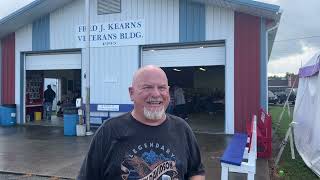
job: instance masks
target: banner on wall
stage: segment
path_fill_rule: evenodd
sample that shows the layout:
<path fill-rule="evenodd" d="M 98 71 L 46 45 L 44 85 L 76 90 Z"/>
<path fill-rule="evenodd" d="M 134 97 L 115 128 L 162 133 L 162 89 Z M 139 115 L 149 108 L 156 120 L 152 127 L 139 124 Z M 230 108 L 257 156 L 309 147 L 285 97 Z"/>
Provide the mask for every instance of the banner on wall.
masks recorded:
<path fill-rule="evenodd" d="M 144 20 L 132 20 L 128 21 L 125 21 L 105 23 L 91 24 L 90 29 L 90 47 L 98 47 L 117 46 L 138 45 L 145 44 L 145 24 Z M 86 25 L 78 25 L 76 28 L 76 48 L 84 48 L 86 41 Z"/>

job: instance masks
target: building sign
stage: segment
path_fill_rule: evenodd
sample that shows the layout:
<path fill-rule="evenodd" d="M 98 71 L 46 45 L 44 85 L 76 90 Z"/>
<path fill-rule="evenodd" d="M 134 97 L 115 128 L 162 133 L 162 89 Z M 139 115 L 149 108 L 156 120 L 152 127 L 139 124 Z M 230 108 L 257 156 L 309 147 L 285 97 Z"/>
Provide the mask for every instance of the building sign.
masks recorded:
<path fill-rule="evenodd" d="M 115 22 L 105 23 L 91 24 L 90 29 L 90 47 L 98 47 L 117 46 L 138 45 L 145 44 L 145 25 L 144 20 L 132 20 L 128 21 Z M 86 25 L 80 25 L 76 27 L 76 48 L 84 48 L 86 41 Z"/>
<path fill-rule="evenodd" d="M 119 109 L 119 105 L 98 105 L 97 107 L 97 111 L 119 111 L 120 107 Z"/>

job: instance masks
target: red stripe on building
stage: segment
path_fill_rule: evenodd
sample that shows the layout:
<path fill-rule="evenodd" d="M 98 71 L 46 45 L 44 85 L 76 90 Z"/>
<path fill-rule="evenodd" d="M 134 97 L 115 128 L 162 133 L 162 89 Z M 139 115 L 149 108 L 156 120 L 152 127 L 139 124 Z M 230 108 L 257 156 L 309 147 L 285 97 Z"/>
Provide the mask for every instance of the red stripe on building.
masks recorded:
<path fill-rule="evenodd" d="M 260 106 L 259 100 L 260 94 L 260 82 L 259 84 L 260 76 L 260 18 L 258 17 L 236 12 L 235 15 L 235 57 L 234 62 L 235 102 L 235 118 L 234 122 L 235 126 L 235 132 L 245 132 L 246 122 L 253 114 L 257 114 Z"/>
<path fill-rule="evenodd" d="M 15 104 L 15 35 L 16 34 L 12 33 L 1 40 L 1 47 L 2 65 L 1 70 L 2 76 L 2 82 L 1 80 L 2 85 L 1 87 L 2 89 L 1 93 L 2 99 L 2 104 Z"/>

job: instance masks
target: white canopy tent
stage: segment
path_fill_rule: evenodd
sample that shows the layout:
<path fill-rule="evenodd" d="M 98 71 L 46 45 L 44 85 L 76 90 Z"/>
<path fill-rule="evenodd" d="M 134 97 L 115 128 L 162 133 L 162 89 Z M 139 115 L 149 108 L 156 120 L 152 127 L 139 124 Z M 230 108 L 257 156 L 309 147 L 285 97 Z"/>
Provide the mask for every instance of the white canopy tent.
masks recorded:
<path fill-rule="evenodd" d="M 320 128 L 320 77 L 319 73 L 320 67 L 320 52 L 319 52 L 307 62 L 304 66 L 300 68 L 299 73 L 299 83 L 295 106 L 293 116 L 294 126 L 294 136 L 296 148 L 306 164 L 310 168 L 320 177 L 320 140 L 319 136 Z"/>

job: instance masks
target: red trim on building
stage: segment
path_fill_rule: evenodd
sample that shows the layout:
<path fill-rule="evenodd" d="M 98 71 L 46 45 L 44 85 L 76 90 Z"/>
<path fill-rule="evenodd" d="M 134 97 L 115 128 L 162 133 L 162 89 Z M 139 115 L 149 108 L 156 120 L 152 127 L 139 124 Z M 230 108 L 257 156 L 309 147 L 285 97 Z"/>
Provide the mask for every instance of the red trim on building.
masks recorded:
<path fill-rule="evenodd" d="M 235 48 L 234 71 L 234 78 L 235 103 L 234 101 L 235 109 L 235 132 L 245 132 L 246 122 L 253 114 L 257 114 L 259 110 L 260 104 L 259 100 L 260 98 L 260 34 L 260 18 L 258 17 L 236 12 L 235 15 Z"/>
<path fill-rule="evenodd" d="M 2 104 L 15 104 L 15 35 L 16 34 L 12 33 L 1 40 L 1 48 L 2 54 L 1 52 L 2 60 L 2 65 L 1 69 L 2 77 L 1 83 L 2 83 L 1 89 L 2 88 L 1 94 L 2 98 Z"/>

